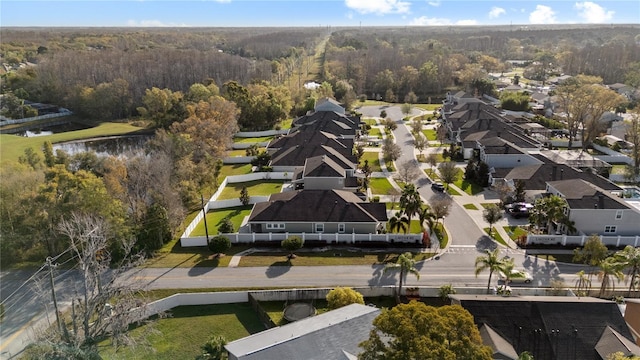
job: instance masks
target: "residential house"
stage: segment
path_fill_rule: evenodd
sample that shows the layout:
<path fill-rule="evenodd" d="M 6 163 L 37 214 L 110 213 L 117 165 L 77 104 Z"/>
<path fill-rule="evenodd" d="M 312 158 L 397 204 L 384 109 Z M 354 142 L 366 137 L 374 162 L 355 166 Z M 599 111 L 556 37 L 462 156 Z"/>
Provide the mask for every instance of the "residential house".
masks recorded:
<path fill-rule="evenodd" d="M 637 90 L 633 87 L 625 84 L 619 83 L 614 83 L 616 84 L 607 85 L 608 88 L 615 91 L 619 94 L 624 96 L 629 100 L 633 100 L 635 96 L 635 94 Z"/>
<path fill-rule="evenodd" d="M 542 150 L 538 152 L 552 162 L 559 164 L 563 164 L 580 169 L 592 169 L 599 171 L 611 168 L 611 165 L 593 156 L 586 151 L 580 150 Z"/>
<path fill-rule="evenodd" d="M 255 204 L 250 214 L 248 222 L 252 232 L 263 233 L 271 232 L 318 233 L 374 234 L 386 225 L 387 220 L 386 205 L 382 203 L 375 203 L 365 202 L 352 192 L 343 190 L 310 190 L 306 189 L 284 192 L 271 195 L 268 201 Z"/>
<path fill-rule="evenodd" d="M 336 112 L 341 114 L 345 114 L 345 108 L 338 102 L 332 98 L 327 97 L 317 100 L 314 110 L 316 112 Z"/>
<path fill-rule="evenodd" d="M 518 359 L 517 355 L 528 350 L 536 360 L 605 360 L 608 355 L 620 351 L 626 355 L 640 355 L 640 347 L 634 344 L 632 335 L 616 303 L 611 301 L 587 297 L 535 296 L 513 296 L 507 297 L 491 295 L 450 295 L 453 304 L 460 305 L 472 314 L 485 344 L 494 348 L 494 359 Z"/>
<path fill-rule="evenodd" d="M 501 182 L 507 183 L 513 189 L 515 189 L 515 182 L 519 180 L 524 182 L 527 197 L 532 198 L 542 195 L 547 192 L 547 182 L 554 181 L 572 179 L 582 179 L 606 190 L 612 193 L 618 193 L 623 190 L 618 186 L 607 179 L 590 170 L 582 170 L 563 164 L 556 163 L 539 154 L 531 154 L 531 157 L 539 161 L 538 163 L 524 166 L 494 167 L 490 175 L 489 183 L 495 185 Z"/>
<path fill-rule="evenodd" d="M 352 304 L 344 307 L 268 330 L 231 342 L 225 346 L 229 360 L 284 360 L 288 359 L 323 360 L 327 359 L 338 360 L 355 360 L 362 350 L 358 345 L 369 338 L 369 333 L 373 328 L 373 321 L 380 313 L 380 309 L 374 307 L 358 304 Z"/>
<path fill-rule="evenodd" d="M 287 172 L 293 173 L 301 168 L 305 165 L 307 159 L 316 156 L 326 156 L 330 158 L 353 175 L 357 167 L 357 159 L 355 155 L 347 155 L 349 147 L 343 146 L 338 146 L 332 147 L 331 144 L 326 145 L 318 144 L 302 144 L 286 148 L 281 148 L 272 154 L 270 164 L 274 171 Z M 337 143 L 332 144 L 337 145 Z"/>
<path fill-rule="evenodd" d="M 569 179 L 571 180 L 552 181 L 547 183 L 547 192 L 564 198 L 568 204 L 567 213 L 569 220 L 574 222 L 574 226 L 579 233 L 587 235 L 595 234 L 607 236 L 640 236 L 640 212 L 632 206 L 619 197 L 582 179 Z M 564 225 L 560 224 L 558 230 L 565 232 Z"/>
<path fill-rule="evenodd" d="M 348 171 L 333 160 L 328 156 L 322 155 L 309 158 L 307 158 L 304 167 L 294 172 L 292 182 L 296 185 L 296 189 L 321 190 L 328 190 L 332 189 L 345 190 L 356 192 L 358 189 L 358 177 L 365 177 L 363 176 L 355 176 L 352 168 Z"/>

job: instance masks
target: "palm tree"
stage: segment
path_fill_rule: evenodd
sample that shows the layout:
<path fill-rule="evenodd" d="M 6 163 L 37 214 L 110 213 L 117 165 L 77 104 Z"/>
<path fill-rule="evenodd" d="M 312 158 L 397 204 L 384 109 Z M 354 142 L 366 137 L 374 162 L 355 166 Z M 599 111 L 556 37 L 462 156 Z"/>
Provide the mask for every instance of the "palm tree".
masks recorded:
<path fill-rule="evenodd" d="M 505 258 L 499 258 L 500 253 L 500 249 L 496 248 L 494 251 L 486 250 L 486 255 L 477 257 L 475 263 L 475 273 L 476 277 L 483 271 L 488 269 L 490 273 L 488 282 L 487 287 L 487 293 L 490 293 L 490 287 L 492 276 L 495 271 L 499 271 L 503 269 L 505 262 Z"/>
<path fill-rule="evenodd" d="M 398 233 L 402 230 L 405 235 L 409 226 L 410 222 L 410 221 L 408 217 L 401 214 L 403 213 L 400 212 L 396 212 L 394 216 L 389 219 L 389 230 L 390 232 L 394 232 Z"/>
<path fill-rule="evenodd" d="M 403 189 L 400 197 L 399 204 L 400 208 L 404 214 L 408 216 L 409 220 L 415 215 L 422 209 L 423 203 L 422 199 L 419 193 L 413 184 L 406 184 Z"/>
<path fill-rule="evenodd" d="M 570 220 L 565 218 L 567 217 L 564 212 L 567 205 L 566 200 L 559 196 L 555 195 L 551 195 L 551 196 L 539 199 L 534 203 L 534 206 L 530 213 L 530 218 L 529 216 L 530 223 L 539 225 L 545 222 L 548 234 L 552 232 L 552 224 L 562 222 L 571 225 Z"/>
<path fill-rule="evenodd" d="M 425 205 L 418 213 L 421 229 L 425 230 L 424 223 L 426 220 L 428 224 L 427 229 L 432 229 L 435 224 L 434 219 L 435 221 L 435 214 L 431 211 L 431 207 L 429 205 Z"/>
<path fill-rule="evenodd" d="M 510 284 L 511 279 L 512 275 L 515 268 L 515 264 L 514 259 L 508 259 L 504 258 L 504 263 L 500 270 L 504 274 L 505 278 L 505 286 Z"/>
<path fill-rule="evenodd" d="M 414 274 L 419 281 L 420 275 L 419 271 L 415 267 L 415 261 L 412 254 L 410 252 L 406 252 L 406 253 L 399 255 L 395 263 L 389 263 L 384 266 L 383 272 L 394 271 L 400 271 L 399 283 L 396 295 L 396 299 L 399 304 L 400 298 L 404 281 L 408 273 Z"/>
<path fill-rule="evenodd" d="M 635 290 L 636 286 L 636 279 L 640 273 L 640 249 L 629 245 L 622 250 L 615 253 L 614 256 L 619 263 L 623 264 L 623 267 L 628 269 L 628 279 L 630 283 L 629 286 L 627 296 L 630 297 L 632 289 Z"/>
<path fill-rule="evenodd" d="M 200 360 L 227 360 L 227 353 L 224 347 L 227 343 L 225 337 L 218 335 L 214 335 L 201 347 L 202 353 L 195 359 Z"/>
<path fill-rule="evenodd" d="M 591 281 L 588 275 L 587 275 L 583 269 L 576 274 L 578 277 L 576 281 L 576 293 L 580 296 L 586 296 L 588 295 L 591 288 Z"/>
<path fill-rule="evenodd" d="M 624 265 L 616 261 L 615 257 L 608 257 L 603 261 L 599 264 L 600 269 L 598 273 L 598 278 L 601 282 L 601 286 L 599 294 L 599 297 L 603 297 L 608 288 L 615 292 L 615 285 L 613 281 L 613 277 L 618 280 L 618 282 L 624 279 L 624 275 L 621 269 L 622 269 Z"/>

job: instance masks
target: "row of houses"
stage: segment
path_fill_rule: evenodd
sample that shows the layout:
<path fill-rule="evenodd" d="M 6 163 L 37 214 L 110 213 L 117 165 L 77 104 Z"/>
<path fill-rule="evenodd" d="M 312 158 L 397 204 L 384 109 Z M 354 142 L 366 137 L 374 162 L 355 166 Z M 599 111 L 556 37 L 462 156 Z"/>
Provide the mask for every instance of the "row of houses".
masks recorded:
<path fill-rule="evenodd" d="M 624 189 L 600 175 L 600 171 L 611 167 L 611 165 L 581 150 L 548 150 L 543 142 L 530 135 L 542 125 L 533 123 L 524 118 L 516 118 L 487 103 L 464 92 L 448 94 L 442 109 L 442 123 L 447 129 L 449 138 L 461 147 L 465 160 L 476 156 L 490 167 L 489 181 L 491 185 L 505 184 L 514 190 L 516 181 L 523 181 L 527 198 L 533 199 L 550 194 L 558 195 L 567 200 L 567 213 L 569 220 L 574 222 L 578 234 L 591 234 L 629 236 L 640 236 L 640 202 L 624 200 L 620 197 Z M 566 234 L 569 229 L 562 224 L 554 224 L 555 229 L 547 229 L 549 233 Z"/>
<path fill-rule="evenodd" d="M 283 192 L 271 195 L 268 201 L 255 204 L 247 221 L 252 233 L 320 233 L 375 234 L 383 231 L 386 226 L 387 216 L 385 204 L 368 202 L 364 194 L 359 193 L 358 179 L 364 176 L 358 169 L 358 161 L 354 151 L 354 143 L 360 128 L 360 117 L 344 113 L 345 109 L 333 99 L 326 98 L 318 101 L 314 111 L 293 120 L 291 132 L 270 142 L 266 151 L 272 156 L 269 164 L 274 171 L 291 173 L 293 188 Z"/>

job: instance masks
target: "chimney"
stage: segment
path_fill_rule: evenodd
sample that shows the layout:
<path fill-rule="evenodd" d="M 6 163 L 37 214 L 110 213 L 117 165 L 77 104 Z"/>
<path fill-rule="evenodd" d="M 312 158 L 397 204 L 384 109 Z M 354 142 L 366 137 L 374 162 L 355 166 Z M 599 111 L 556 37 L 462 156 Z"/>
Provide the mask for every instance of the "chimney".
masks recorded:
<path fill-rule="evenodd" d="M 600 193 L 598 195 L 598 200 L 599 208 L 603 209 L 605 208 L 604 203 L 604 195 Z"/>
<path fill-rule="evenodd" d="M 557 165 L 553 165 L 552 168 L 552 181 L 556 181 L 557 171 Z"/>

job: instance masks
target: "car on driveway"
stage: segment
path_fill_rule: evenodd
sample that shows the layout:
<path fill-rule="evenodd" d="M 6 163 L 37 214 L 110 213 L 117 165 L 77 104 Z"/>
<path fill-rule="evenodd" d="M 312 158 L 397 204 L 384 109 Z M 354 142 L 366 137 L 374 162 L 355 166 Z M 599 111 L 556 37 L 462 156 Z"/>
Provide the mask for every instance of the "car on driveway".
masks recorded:
<path fill-rule="evenodd" d="M 533 206 L 533 204 L 521 202 L 513 203 L 505 205 L 505 209 L 507 213 L 511 215 L 512 217 L 517 218 L 528 217 Z"/>
<path fill-rule="evenodd" d="M 444 192 L 445 189 L 443 184 L 439 182 L 434 182 L 431 184 L 431 188 L 435 191 L 442 192 Z"/>
<path fill-rule="evenodd" d="M 528 271 L 515 269 L 511 271 L 511 275 L 509 278 L 509 283 L 511 284 L 520 283 L 529 284 L 533 280 L 532 276 L 527 272 Z M 499 271 L 499 279 L 504 282 L 507 280 L 506 274 L 505 274 L 501 271 Z"/>

